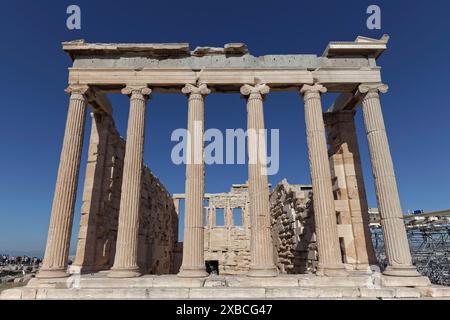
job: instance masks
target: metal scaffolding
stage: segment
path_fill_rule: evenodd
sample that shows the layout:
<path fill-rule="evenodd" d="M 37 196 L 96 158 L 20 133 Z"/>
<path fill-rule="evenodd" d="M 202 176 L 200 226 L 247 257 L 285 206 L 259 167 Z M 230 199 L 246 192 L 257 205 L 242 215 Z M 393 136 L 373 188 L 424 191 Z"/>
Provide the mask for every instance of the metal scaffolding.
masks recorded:
<path fill-rule="evenodd" d="M 421 274 L 428 277 L 433 284 L 450 286 L 450 233 L 449 212 L 437 215 L 429 214 L 411 215 L 405 216 L 405 223 L 412 256 L 413 263 Z M 387 265 L 387 261 L 385 253 L 381 227 L 379 223 L 371 223 L 371 230 L 372 240 L 379 263 L 382 271 Z"/>

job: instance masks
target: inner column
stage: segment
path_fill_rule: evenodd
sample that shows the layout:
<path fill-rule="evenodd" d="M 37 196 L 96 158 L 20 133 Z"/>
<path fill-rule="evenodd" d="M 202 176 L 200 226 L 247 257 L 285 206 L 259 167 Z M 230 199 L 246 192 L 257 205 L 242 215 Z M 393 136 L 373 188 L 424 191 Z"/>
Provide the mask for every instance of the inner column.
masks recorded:
<path fill-rule="evenodd" d="M 187 153 L 185 199 L 185 215 L 183 253 L 182 265 L 178 274 L 179 277 L 204 277 L 208 276 L 205 265 L 204 256 L 204 174 L 203 147 L 204 117 L 204 96 L 211 92 L 204 83 L 198 87 L 188 84 L 181 91 L 189 96 L 188 103 L 188 132 Z"/>
<path fill-rule="evenodd" d="M 132 85 L 123 89 L 122 93 L 130 96 L 130 107 L 127 131 L 127 139 L 126 143 L 120 205 L 116 252 L 113 266 L 108 276 L 122 278 L 135 277 L 140 276 L 137 260 L 138 252 L 138 239 L 142 173 L 143 163 L 146 101 L 152 90 L 145 85 Z"/>
<path fill-rule="evenodd" d="M 323 86 L 319 84 L 312 85 L 304 85 L 301 90 L 304 97 L 308 149 L 313 193 L 313 202 L 317 241 L 319 259 L 318 274 L 325 275 L 341 275 L 346 274 L 342 260 L 337 230 L 336 212 L 332 190 L 330 166 L 328 157 L 321 100 L 321 93 L 325 93 L 328 90 Z"/>
<path fill-rule="evenodd" d="M 246 85 L 242 86 L 240 91 L 243 96 L 249 96 L 247 103 L 248 127 L 248 172 L 249 176 L 248 183 L 250 205 L 251 225 L 251 261 L 248 276 L 255 277 L 273 277 L 278 275 L 278 270 L 274 263 L 273 245 L 271 235 L 271 227 L 269 201 L 269 190 L 267 172 L 267 162 L 264 119 L 263 108 L 263 95 L 269 93 L 269 87 L 264 84 L 257 84 L 254 86 Z"/>

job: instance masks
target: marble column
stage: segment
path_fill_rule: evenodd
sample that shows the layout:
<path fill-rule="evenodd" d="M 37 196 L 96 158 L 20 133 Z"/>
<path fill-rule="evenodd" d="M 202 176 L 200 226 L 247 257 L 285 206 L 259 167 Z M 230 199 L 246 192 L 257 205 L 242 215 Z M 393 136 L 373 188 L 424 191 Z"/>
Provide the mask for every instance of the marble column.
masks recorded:
<path fill-rule="evenodd" d="M 87 99 L 85 94 L 89 90 L 88 86 L 75 85 L 71 85 L 65 91 L 70 94 L 70 100 L 63 143 L 56 184 L 49 227 L 47 243 L 42 267 L 37 275 L 38 278 L 58 278 L 68 276 L 67 269 L 69 251 L 78 181 L 86 117 L 86 113 Z"/>
<path fill-rule="evenodd" d="M 263 109 L 263 96 L 269 93 L 269 87 L 264 84 L 256 84 L 255 86 L 247 85 L 242 86 L 240 91 L 243 96 L 248 96 L 247 104 L 248 128 L 248 142 L 247 146 L 248 152 L 248 183 L 250 206 L 251 244 L 251 262 L 248 276 L 257 277 L 273 277 L 278 275 L 278 270 L 274 263 L 274 258 L 273 245 L 271 235 L 271 226 L 269 200 L 269 189 L 267 173 L 267 161 L 264 118 Z"/>
<path fill-rule="evenodd" d="M 351 224 L 354 241 L 355 262 L 355 269 L 364 271 L 369 270 L 369 266 L 377 266 L 378 264 L 370 235 L 368 206 L 363 175 L 354 117 L 355 111 L 340 111 L 338 112 L 324 114 L 330 146 L 330 161 L 332 164 L 332 171 L 337 179 L 335 187 L 338 192 L 337 199 L 348 202 L 348 210 L 347 214 Z"/>
<path fill-rule="evenodd" d="M 301 93 L 304 97 L 308 151 L 313 192 L 313 201 L 319 261 L 318 270 L 318 274 L 329 275 L 329 276 L 345 274 L 344 266 L 342 260 L 337 230 L 336 213 L 331 180 L 330 165 L 328 157 L 323 116 L 321 100 L 321 94 L 327 91 L 325 87 L 319 84 L 313 85 L 304 85 L 301 89 Z"/>
<path fill-rule="evenodd" d="M 380 213 L 386 254 L 389 266 L 384 272 L 385 275 L 398 276 L 411 276 L 415 277 L 420 275 L 412 264 L 412 260 L 401 208 L 397 187 L 396 179 L 381 108 L 379 92 L 385 93 L 388 89 L 388 85 L 380 84 L 363 84 L 359 86 L 359 91 L 361 95 L 363 115 L 371 160 L 377 198 L 378 206 Z"/>
<path fill-rule="evenodd" d="M 181 91 L 188 96 L 188 128 L 189 136 L 187 144 L 186 165 L 186 189 L 184 225 L 183 256 L 183 260 L 178 276 L 190 278 L 203 277 L 208 276 L 205 265 L 204 250 L 204 223 L 203 219 L 205 183 L 204 179 L 203 144 L 204 118 L 204 96 L 211 92 L 205 84 L 197 86 L 187 84 Z"/>
<path fill-rule="evenodd" d="M 204 172 L 203 149 L 204 115 L 204 96 L 211 92 L 204 83 L 198 86 L 188 84 L 181 91 L 188 96 L 188 129 L 189 135 L 187 145 L 186 182 L 185 189 L 185 215 L 182 265 L 178 274 L 179 277 L 204 277 L 208 276 L 205 265 L 204 256 Z"/>
<path fill-rule="evenodd" d="M 144 137 L 145 129 L 145 119 L 146 103 L 151 91 L 146 85 L 130 85 L 122 90 L 122 93 L 130 96 L 130 107 L 127 132 L 122 185 L 118 227 L 118 231 L 114 263 L 108 275 L 110 277 L 126 278 L 140 276 L 139 267 L 137 262 L 138 256 L 138 239 L 140 210 L 141 184 L 143 164 Z"/>

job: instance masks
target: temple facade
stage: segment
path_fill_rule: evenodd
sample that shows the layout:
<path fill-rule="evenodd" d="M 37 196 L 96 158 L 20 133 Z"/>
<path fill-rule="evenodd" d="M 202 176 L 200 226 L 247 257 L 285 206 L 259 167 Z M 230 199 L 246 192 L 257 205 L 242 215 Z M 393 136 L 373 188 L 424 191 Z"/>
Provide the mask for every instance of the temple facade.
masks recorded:
<path fill-rule="evenodd" d="M 166 43 L 162 44 L 88 43 L 82 40 L 63 43 L 63 48 L 73 60 L 68 82 L 69 105 L 43 265 L 35 280 L 28 289 L 39 288 L 72 276 L 67 268 L 86 119 L 88 107 L 93 118 L 83 198 L 82 216 L 76 259 L 70 271 L 79 274 L 97 272 L 97 278 L 81 277 L 82 289 L 94 285 L 126 290 L 133 286 L 157 288 L 167 286 L 180 289 L 176 293 L 191 298 L 215 295 L 205 287 L 241 287 L 242 291 L 222 291 L 226 297 L 302 297 L 302 287 L 357 287 L 359 296 L 367 295 L 366 289 L 381 288 L 429 288 L 429 280 L 419 274 L 412 262 L 382 110 L 381 98 L 389 89 L 382 79 L 377 59 L 387 49 L 388 35 L 376 40 L 359 36 L 354 41 L 329 43 L 322 55 L 298 54 L 253 56 L 243 43 L 230 43 L 220 47 L 197 47 L 192 51 L 187 43 Z M 205 193 L 203 148 L 204 116 L 207 97 L 216 93 L 238 94 L 246 100 L 241 111 L 247 113 L 247 145 L 248 173 L 246 185 L 234 186 L 229 194 L 214 195 Z M 184 94 L 186 98 L 187 128 L 190 138 L 187 144 L 185 192 L 181 197 L 173 197 L 143 163 L 146 109 L 157 101 L 150 101 L 150 96 L 158 94 Z M 298 107 L 304 109 L 311 187 L 304 189 L 284 181 L 271 190 L 268 183 L 266 153 L 264 102 L 275 92 L 296 91 L 299 95 Z M 357 139 L 367 139 L 388 266 L 379 274 L 369 232 L 369 215 Z M 114 127 L 113 108 L 106 95 L 123 94 L 129 98 L 129 112 L 126 142 L 119 137 Z M 184 237 L 182 247 L 177 240 L 179 198 L 184 198 Z M 354 114 L 359 107 L 362 112 L 366 136 L 357 138 Z M 236 278 L 212 279 L 209 271 L 218 263 L 218 273 L 243 276 Z M 339 94 L 331 106 L 322 107 L 322 96 L 330 92 Z M 165 296 L 163 291 L 155 289 L 141 294 Z M 238 227 L 233 217 L 237 208 L 241 215 Z M 173 276 L 149 277 L 145 275 L 177 273 Z M 223 225 L 217 226 L 217 214 L 223 214 Z M 314 278 L 301 276 L 313 272 Z M 294 285 L 297 290 L 283 290 Z M 392 296 L 402 295 L 393 289 Z"/>

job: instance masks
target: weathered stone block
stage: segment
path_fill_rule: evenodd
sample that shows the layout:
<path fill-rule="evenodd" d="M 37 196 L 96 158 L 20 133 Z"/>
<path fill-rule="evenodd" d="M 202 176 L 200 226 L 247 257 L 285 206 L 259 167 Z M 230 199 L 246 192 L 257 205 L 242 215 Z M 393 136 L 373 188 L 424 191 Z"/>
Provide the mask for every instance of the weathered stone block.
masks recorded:
<path fill-rule="evenodd" d="M 202 288 L 192 288 L 189 292 L 189 298 L 192 299 L 263 299 L 266 297 L 264 288 Z"/>
<path fill-rule="evenodd" d="M 271 299 L 290 299 L 313 298 L 318 298 L 320 294 L 320 289 L 316 288 L 301 288 L 295 287 L 297 288 L 270 288 L 266 289 L 267 293 L 266 294 L 266 298 Z"/>
<path fill-rule="evenodd" d="M 381 285 L 384 287 L 425 287 L 430 285 L 430 280 L 426 277 L 419 276 L 417 277 L 410 277 L 390 276 L 386 276 L 382 275 L 381 278 Z"/>
<path fill-rule="evenodd" d="M 394 298 L 395 296 L 395 289 L 374 289 L 364 288 L 360 288 L 361 297 L 364 298 Z"/>
<path fill-rule="evenodd" d="M 150 288 L 152 289 L 148 289 L 147 296 L 150 299 L 172 299 L 170 300 L 179 299 L 188 299 L 189 297 L 189 290 L 191 289 L 183 288 Z"/>

